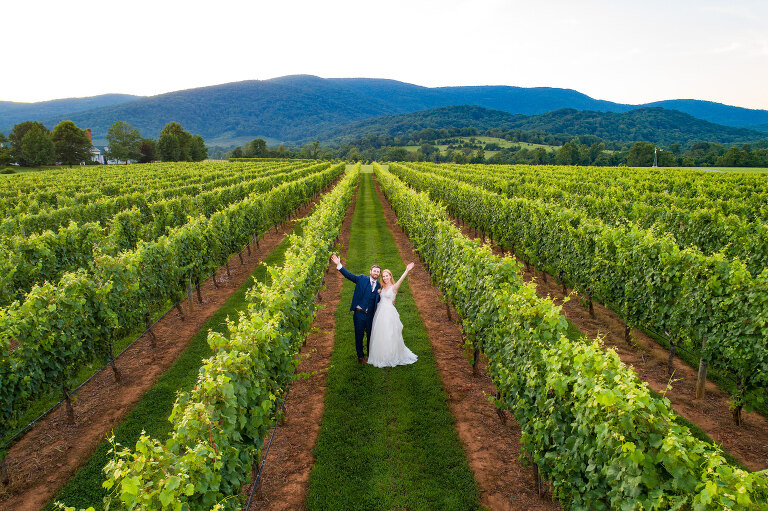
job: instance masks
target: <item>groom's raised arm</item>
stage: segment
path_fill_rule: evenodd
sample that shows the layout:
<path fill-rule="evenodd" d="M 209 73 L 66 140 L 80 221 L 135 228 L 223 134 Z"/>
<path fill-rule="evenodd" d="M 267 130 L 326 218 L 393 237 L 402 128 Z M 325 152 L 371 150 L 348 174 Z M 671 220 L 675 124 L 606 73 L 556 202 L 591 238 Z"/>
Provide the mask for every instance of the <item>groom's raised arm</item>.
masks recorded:
<path fill-rule="evenodd" d="M 336 265 L 337 269 L 342 273 L 342 275 L 353 282 L 357 283 L 358 276 L 354 275 L 345 268 L 344 268 L 338 255 L 334 254 L 331 257 L 332 262 Z"/>

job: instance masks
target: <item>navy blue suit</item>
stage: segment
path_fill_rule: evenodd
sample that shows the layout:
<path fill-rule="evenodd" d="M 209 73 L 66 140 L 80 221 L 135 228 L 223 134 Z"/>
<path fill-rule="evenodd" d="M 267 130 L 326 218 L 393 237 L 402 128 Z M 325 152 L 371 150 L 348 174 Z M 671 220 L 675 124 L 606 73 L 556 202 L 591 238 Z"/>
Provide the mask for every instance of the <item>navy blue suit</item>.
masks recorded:
<path fill-rule="evenodd" d="M 369 275 L 354 275 L 342 266 L 339 270 L 343 276 L 356 284 L 350 309 L 353 313 L 353 319 L 355 330 L 355 337 L 357 357 L 364 358 L 363 347 L 363 337 L 367 334 L 368 342 L 368 351 L 370 351 L 370 341 L 373 317 L 380 297 L 378 292 L 380 288 L 378 280 L 372 288 Z"/>

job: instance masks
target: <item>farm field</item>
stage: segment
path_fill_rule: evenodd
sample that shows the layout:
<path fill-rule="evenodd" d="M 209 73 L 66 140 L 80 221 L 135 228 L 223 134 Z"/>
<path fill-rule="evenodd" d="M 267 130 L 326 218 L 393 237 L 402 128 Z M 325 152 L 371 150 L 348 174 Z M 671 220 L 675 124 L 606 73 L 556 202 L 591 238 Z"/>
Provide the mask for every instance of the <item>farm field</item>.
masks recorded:
<path fill-rule="evenodd" d="M 522 149 L 527 149 L 532 150 L 538 148 L 542 148 L 549 152 L 555 151 L 560 146 L 553 146 L 523 142 L 511 142 L 501 138 L 484 136 L 477 136 L 473 137 L 456 137 L 450 140 L 459 140 L 461 144 L 475 144 L 484 147 L 486 157 L 489 157 L 499 151 L 490 149 L 485 150 L 485 147 L 489 144 L 495 144 L 502 148 L 518 147 Z M 448 144 L 442 141 L 436 140 L 435 145 L 443 155 L 447 152 L 450 145 L 459 145 L 457 144 Z M 405 149 L 411 152 L 415 152 L 420 148 L 419 144 L 415 146 L 404 146 Z M 462 149 L 454 149 L 459 151 Z"/>
<path fill-rule="evenodd" d="M 257 267 L 251 274 L 253 263 L 247 263 L 241 275 L 232 274 L 230 293 L 235 284 L 242 282 L 240 286 L 201 328 L 194 335 L 184 351 L 141 399 L 114 431 L 115 441 L 124 445 L 130 445 L 136 442 L 142 432 L 155 436 L 168 434 L 172 424 L 167 420 L 172 410 L 177 391 L 189 391 L 194 384 L 202 362 L 213 354 L 207 342 L 208 331 L 212 331 L 227 334 L 227 318 L 246 311 L 246 294 L 256 282 L 267 285 L 271 282 L 268 267 L 283 265 L 286 250 L 290 244 L 287 235 L 293 234 L 300 235 L 302 231 L 301 222 L 308 212 L 306 208 L 300 212 L 297 220 L 288 222 L 277 234 L 273 230 L 263 238 L 258 251 L 254 249 Z M 104 439 L 82 469 L 55 495 L 54 499 L 72 505 L 86 507 L 93 505 L 98 509 L 107 492 L 102 486 L 103 468 L 109 460 L 108 452 L 112 445 Z M 210 306 L 214 289 L 207 289 L 205 306 Z M 202 316 L 199 304 L 192 312 L 197 317 Z M 240 270 L 239 263 L 233 262 L 233 270 Z M 262 254 L 268 254 L 265 259 Z M 207 287 L 212 288 L 212 282 Z"/>
<path fill-rule="evenodd" d="M 196 298 L 184 299 L 150 330 L 145 331 L 144 333 L 124 356 L 116 357 L 115 366 L 121 379 L 117 382 L 111 371 L 102 371 L 82 389 L 75 404 L 75 421 L 67 420 L 63 405 L 35 425 L 34 431 L 26 435 L 17 443 L 9 447 L 11 453 L 6 457 L 4 456 L 2 468 L 9 471 L 7 480 L 4 475 L 3 489 L 7 489 L 9 483 L 12 487 L 22 479 L 21 483 L 35 482 L 34 477 L 23 482 L 25 469 L 36 470 L 34 465 L 24 468 L 18 463 L 30 461 L 23 456 L 14 456 L 14 450 L 30 449 L 28 440 L 40 435 L 47 438 L 50 433 L 50 426 L 58 434 L 54 436 L 73 434 L 78 440 L 76 445 L 77 449 L 63 451 L 64 457 L 60 462 L 50 461 L 50 455 L 62 457 L 62 449 L 58 442 L 50 444 L 46 440 L 44 450 L 37 446 L 34 459 L 47 459 L 50 467 L 57 466 L 71 473 L 73 462 L 82 457 L 83 449 L 88 450 L 89 439 L 93 440 L 98 428 L 104 428 L 101 436 L 108 431 L 109 424 L 114 424 L 115 417 L 125 413 L 124 398 L 117 398 L 120 392 L 126 393 L 127 400 L 136 399 L 140 393 L 141 386 L 151 382 L 155 378 L 173 361 L 179 349 L 184 347 L 195 327 L 199 328 L 203 321 L 221 306 L 221 300 L 233 292 L 232 284 L 239 278 L 241 283 L 259 262 L 258 256 L 264 250 L 274 246 L 274 231 L 264 232 L 272 226 L 274 221 L 281 221 L 290 210 L 285 209 L 297 205 L 295 198 L 292 202 L 285 191 L 296 193 L 302 184 L 308 184 L 305 180 L 299 179 L 291 187 L 279 186 L 271 192 L 281 205 L 272 211 L 267 208 L 261 209 L 260 216 L 254 219 L 262 223 L 261 231 L 255 239 L 249 237 L 241 253 L 233 255 L 230 261 L 217 270 L 218 278 L 217 283 L 216 275 L 202 286 L 204 300 L 198 306 Z M 103 396 L 105 392 L 115 399 L 116 403 L 110 403 L 114 410 L 96 410 L 100 413 L 106 414 L 106 421 L 100 424 L 88 404 L 94 402 L 104 402 Z M 83 358 L 80 363 L 75 362 L 69 375 L 68 384 L 73 386 L 89 376 L 88 368 L 81 369 Z M 4 444 L 17 428 L 33 417 L 27 414 L 9 423 L 8 429 L 4 429 Z M 47 394 L 41 393 L 39 397 L 26 403 L 32 411 L 45 409 L 39 406 L 53 404 Z M 3 363 L 16 363 L 18 370 L 22 369 L 18 361 L 13 358 L 18 352 L 12 345 L 8 354 L 8 344 L 5 344 Z M 331 174 L 320 172 L 318 178 L 327 180 L 342 171 L 343 166 L 338 166 Z M 118 344 L 123 342 L 123 339 L 101 338 L 102 343 L 112 341 L 117 355 Z M 264 203 L 258 195 L 250 195 L 253 206 L 259 207 Z M 54 486 L 52 479 L 48 478 L 43 481 L 37 480 L 36 484 L 45 483 L 46 492 Z M 226 260 L 206 262 L 201 256 L 201 263 L 217 267 Z M 94 365 L 90 368 L 91 374 L 103 358 L 91 356 Z M 91 387 L 100 388 L 103 397 L 92 396 Z M 165 326 L 169 319 L 181 322 L 177 325 L 169 327 Z M 3 339 L 6 343 L 12 331 L 3 330 Z M 44 497 L 45 492 L 33 491 L 36 498 Z M 201 173 L 212 167 L 202 165 L 197 171 Z M 149 360 L 142 361 L 138 353 L 148 356 Z M 167 165 L 164 170 L 173 173 L 173 166 Z M 209 245 L 210 255 L 216 256 L 213 246 Z M 137 369 L 137 362 L 139 366 L 147 365 L 147 370 Z M 183 295 L 187 295 L 188 287 L 184 284 Z M 161 356 L 154 353 L 162 346 Z M 91 421 L 83 423 L 82 419 L 87 416 Z M 237 176 L 239 168 L 231 166 Z M 202 219 L 198 219 L 197 228 L 203 223 Z M 262 170 L 268 170 L 269 166 L 262 165 Z M 143 325 L 136 335 L 140 335 L 144 327 Z M 56 393 L 52 390 L 51 397 L 56 398 Z M 222 235 L 219 241 L 227 241 Z M 269 214 L 278 215 L 270 219 Z M 8 496 L 4 490 L 1 496 Z M 137 370 L 141 370 L 141 375 L 136 374 Z M 11 338 L 11 342 L 15 342 L 17 338 Z M 123 252 L 124 257 L 131 254 Z M 280 214 L 281 209 L 287 213 Z M 4 328 L 9 323 L 3 323 Z M 160 240 L 167 241 L 167 237 Z M 33 442 L 32 449 L 36 449 Z M 157 338 L 157 347 L 154 346 Z M 125 169 L 121 166 L 118 170 Z M 223 230 L 220 234 L 226 234 Z M 197 297 L 201 296 L 198 291 Z M 95 438 L 96 443 L 99 438 Z"/>
<path fill-rule="evenodd" d="M 532 456 L 549 465 L 550 474 L 576 468 L 580 462 L 573 458 L 592 451 L 587 445 L 597 445 L 619 441 L 624 443 L 618 458 L 631 457 L 630 450 L 644 444 L 640 463 L 660 458 L 653 454 L 655 441 L 645 436 L 658 434 L 644 429 L 655 422 L 642 419 L 629 429 L 618 427 L 615 434 L 608 424 L 615 420 L 614 427 L 639 412 L 638 419 L 650 412 L 649 403 L 664 403 L 660 408 L 653 406 L 654 414 L 663 413 L 666 435 L 677 435 L 683 443 L 696 442 L 685 428 L 676 428 L 666 400 L 656 401 L 640 383 L 624 386 L 637 377 L 627 370 L 626 379 L 618 374 L 626 370 L 611 352 L 604 353 L 600 345 L 567 340 L 565 319 L 560 317 L 559 308 L 533 294 L 533 287 L 524 285 L 518 274 L 519 266 L 508 258 L 498 262 L 488 251 L 483 252 L 466 243 L 450 223 L 444 210 L 433 204 L 423 195 L 412 192 L 397 178 L 381 170 L 378 174 L 385 192 L 430 271 L 462 317 L 465 332 L 472 332 L 477 356 L 482 352 L 488 356 L 491 377 L 500 392 L 500 405 L 508 407 L 524 428 L 524 445 L 540 439 L 542 449 Z M 616 505 L 629 499 L 628 495 L 621 496 L 621 484 L 601 479 L 606 473 L 591 473 L 592 483 L 602 487 L 600 500 L 613 493 L 611 500 Z M 450 206 L 461 210 L 499 214 L 504 212 L 488 203 L 467 196 L 465 201 Z M 555 492 L 567 500 L 583 502 L 591 498 L 582 491 L 570 490 L 564 480 L 552 476 Z M 485 229 L 509 230 L 497 217 L 477 224 Z M 445 188 L 449 183 L 442 183 L 429 191 L 442 189 L 449 195 L 460 186 Z M 422 172 L 418 179 L 409 182 L 429 187 L 429 180 Z M 634 396 L 616 401 L 612 397 L 600 396 L 604 391 L 613 396 Z M 632 501 L 637 504 L 650 497 L 637 495 Z M 563 444 L 550 440 L 557 437 L 569 439 Z M 613 393 L 614 385 L 619 385 L 623 390 Z M 572 450 L 573 442 L 581 446 L 578 450 Z M 590 402 L 601 402 L 596 408 Z M 477 282 L 475 287 L 464 282 Z M 638 433 L 640 438 L 628 439 Z M 644 432 L 634 429 L 641 425 Z M 652 478 L 661 476 L 663 469 Z M 599 416 L 592 416 L 599 409 Z"/>
<path fill-rule="evenodd" d="M 188 165 L 143 167 L 144 176 L 127 166 L 105 175 L 81 170 L 83 177 L 70 176 L 64 171 L 46 173 L 44 182 L 30 175 L 7 177 L 0 199 L 3 216 L 0 242 L 1 264 L 0 296 L 3 358 L 0 373 L 4 383 L 0 416 L 3 431 L 11 431 L 22 413 L 52 392 L 66 394 L 79 383 L 79 367 L 116 356 L 115 342 L 149 324 L 149 318 L 172 305 L 228 260 L 328 184 L 343 171 L 340 165 L 293 163 L 283 168 L 279 165 L 230 167 L 224 172 L 219 164 L 196 167 L 194 178 Z M 38 331 L 50 336 L 41 344 Z"/>
<path fill-rule="evenodd" d="M 768 432 L 764 403 L 768 376 L 765 203 L 767 188 L 758 175 L 641 169 L 411 164 L 373 165 L 372 170 L 324 162 L 265 162 L 170 164 L 99 169 L 96 174 L 57 172 L 0 177 L 14 184 L 0 192 L 0 248 L 8 271 L 0 289 L 2 417 L 4 428 L 22 427 L 29 410 L 78 384 L 80 366 L 113 360 L 118 341 L 144 329 L 144 351 L 165 341 L 166 330 L 147 330 L 148 320 L 168 310 L 178 323 L 198 315 L 195 303 L 226 283 L 231 267 L 243 266 L 260 241 L 293 228 L 279 225 L 301 209 L 301 228 L 283 244 L 264 283 L 239 293 L 239 314 L 207 335 L 208 351 L 192 356 L 191 364 L 201 364 L 196 380 L 177 385 L 183 394 L 157 411 L 171 419 L 138 438 L 135 423 L 105 464 L 105 443 L 97 457 L 79 456 L 77 464 L 89 463 L 91 485 L 104 480 L 111 505 L 147 509 L 243 509 L 259 458 L 266 458 L 254 508 L 368 509 L 555 509 L 552 499 L 567 508 L 670 507 L 712 509 L 757 509 L 767 502 Z M 399 273 L 411 258 L 418 262 L 397 300 L 409 345 L 420 357 L 415 365 L 381 370 L 356 363 L 348 308 L 351 291 L 327 259 L 339 250 L 354 273 L 364 273 L 374 261 Z M 112 387 L 132 388 L 132 378 L 118 359 L 102 373 Z M 3 473 L 18 474 L 13 448 L 37 438 L 35 426 L 4 454 Z M 71 489 L 60 497 L 78 508 L 100 504 L 101 489 L 78 501 L 70 499 L 84 491 Z M 67 432 L 67 405 L 60 406 L 50 436 Z M 728 460 L 703 434 L 691 431 L 675 410 L 731 452 Z M 12 500 L 0 490 L 0 510 Z M 179 350 L 157 375 L 169 370 Z M 679 398 L 677 385 L 689 389 Z"/>

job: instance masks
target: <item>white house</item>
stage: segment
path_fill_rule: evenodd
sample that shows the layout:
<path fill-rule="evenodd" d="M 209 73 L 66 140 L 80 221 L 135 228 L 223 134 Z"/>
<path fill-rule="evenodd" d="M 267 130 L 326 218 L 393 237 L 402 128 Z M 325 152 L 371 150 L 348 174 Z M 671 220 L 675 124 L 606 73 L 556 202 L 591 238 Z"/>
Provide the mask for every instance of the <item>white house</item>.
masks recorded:
<path fill-rule="evenodd" d="M 104 153 L 99 149 L 92 145 L 90 150 L 91 156 L 91 161 L 97 162 L 100 164 L 104 164 Z M 92 132 L 90 128 L 86 128 L 85 131 L 88 138 L 92 144 Z"/>
<path fill-rule="evenodd" d="M 104 154 L 101 150 L 94 146 L 92 146 L 90 150 L 91 154 L 91 160 L 99 163 L 100 164 L 104 164 Z"/>

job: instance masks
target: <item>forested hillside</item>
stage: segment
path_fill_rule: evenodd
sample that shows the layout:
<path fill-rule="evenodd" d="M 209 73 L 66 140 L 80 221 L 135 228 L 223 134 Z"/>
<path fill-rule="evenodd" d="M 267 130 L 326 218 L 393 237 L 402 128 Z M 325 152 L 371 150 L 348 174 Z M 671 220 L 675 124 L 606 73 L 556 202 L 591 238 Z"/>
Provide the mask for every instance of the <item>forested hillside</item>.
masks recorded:
<path fill-rule="evenodd" d="M 15 124 L 30 120 L 40 120 L 55 117 L 65 117 L 76 113 L 107 106 L 113 106 L 136 100 L 143 97 L 123 94 L 107 94 L 92 97 L 60 99 L 33 103 L 27 103 L 0 101 L 0 131 L 10 131 L 3 127 L 11 127 Z"/>
<path fill-rule="evenodd" d="M 319 133 L 318 139 L 338 143 L 373 136 L 384 135 L 393 137 L 407 135 L 423 129 L 435 129 L 473 127 L 481 131 L 492 129 L 536 132 L 573 137 L 589 135 L 623 144 L 639 141 L 651 142 L 666 146 L 673 144 L 690 145 L 697 140 L 725 144 L 745 143 L 765 138 L 764 133 L 746 129 L 717 125 L 680 112 L 659 108 L 644 108 L 622 113 L 583 111 L 563 109 L 535 116 L 515 115 L 474 106 L 463 105 L 438 108 L 424 111 L 369 119 Z"/>
<path fill-rule="evenodd" d="M 594 134 L 603 138 L 620 141 L 647 140 L 660 142 L 701 140 L 725 143 L 756 140 L 765 136 L 741 131 L 727 132 L 718 127 L 694 123 L 690 117 L 649 113 L 645 105 L 628 105 L 595 99 L 574 90 L 543 87 L 531 88 L 499 86 L 445 87 L 430 88 L 391 80 L 363 78 L 328 79 L 305 75 L 295 75 L 266 80 L 253 80 L 180 91 L 144 98 L 114 95 L 30 104 L 0 103 L 0 132 L 8 133 L 15 123 L 35 119 L 50 127 L 65 119 L 92 130 L 95 141 L 102 142 L 110 125 L 117 121 L 125 121 L 138 129 L 144 137 L 155 137 L 167 122 L 174 121 L 201 135 L 212 145 L 241 144 L 258 136 L 272 142 L 292 142 L 323 139 L 339 126 L 384 116 L 458 105 L 471 105 L 510 114 L 536 116 L 550 112 L 549 118 L 517 119 L 514 125 L 526 130 L 541 130 L 553 133 Z M 711 123 L 739 127 L 754 127 L 768 131 L 768 111 L 752 110 L 697 100 L 672 100 L 652 104 L 675 109 Z M 495 113 L 497 123 L 507 126 L 513 121 Z M 337 137 L 358 128 L 342 128 Z M 582 113 L 562 112 L 564 108 Z M 635 111 L 632 117 L 620 116 Z"/>

